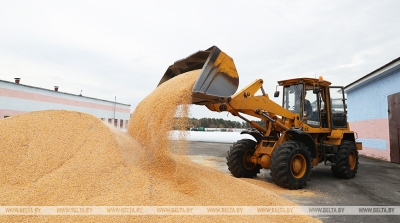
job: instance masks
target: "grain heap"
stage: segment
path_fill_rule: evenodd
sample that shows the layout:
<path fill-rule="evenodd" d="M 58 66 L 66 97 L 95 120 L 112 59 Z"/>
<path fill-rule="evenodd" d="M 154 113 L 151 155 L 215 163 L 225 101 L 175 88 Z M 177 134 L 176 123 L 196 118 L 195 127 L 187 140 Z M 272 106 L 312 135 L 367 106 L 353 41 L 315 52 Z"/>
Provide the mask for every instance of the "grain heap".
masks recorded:
<path fill-rule="evenodd" d="M 44 111 L 28 113 L 0 120 L 0 139 L 1 143 L 0 160 L 0 206 L 24 205 L 45 206 L 61 205 L 66 206 L 109 206 L 188 205 L 192 206 L 207 205 L 211 206 L 226 205 L 242 206 L 247 205 L 272 206 L 295 204 L 260 187 L 204 166 L 192 162 L 180 155 L 173 155 L 170 151 L 170 143 L 167 135 L 173 124 L 177 104 L 190 102 L 190 90 L 198 73 L 194 72 L 190 74 L 181 75 L 161 85 L 140 104 L 132 116 L 127 134 L 106 125 L 97 118 L 87 114 L 69 111 Z M 45 222 L 122 222 L 154 222 L 199 221 L 204 222 L 223 221 L 250 222 L 254 221 L 261 222 L 271 221 L 276 222 L 311 222 L 317 220 L 307 216 L 182 216 L 177 215 L 167 216 L 74 216 L 63 215 L 59 216 L 0 216 L 0 222 L 40 221 Z M 183 114 L 187 112 L 187 106 L 180 109 Z M 185 149 L 186 143 L 182 141 L 181 150 Z"/>

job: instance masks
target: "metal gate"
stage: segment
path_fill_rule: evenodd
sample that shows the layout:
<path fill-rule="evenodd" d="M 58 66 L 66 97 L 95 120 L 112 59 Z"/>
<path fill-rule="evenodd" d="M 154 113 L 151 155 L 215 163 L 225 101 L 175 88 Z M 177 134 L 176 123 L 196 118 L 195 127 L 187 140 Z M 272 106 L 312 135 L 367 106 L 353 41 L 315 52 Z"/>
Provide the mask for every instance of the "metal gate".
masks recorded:
<path fill-rule="evenodd" d="M 389 161 L 396 163 L 400 163 L 400 91 L 399 93 L 393 94 L 388 96 L 388 112 L 389 126 L 390 148 L 390 156 L 391 160 Z"/>

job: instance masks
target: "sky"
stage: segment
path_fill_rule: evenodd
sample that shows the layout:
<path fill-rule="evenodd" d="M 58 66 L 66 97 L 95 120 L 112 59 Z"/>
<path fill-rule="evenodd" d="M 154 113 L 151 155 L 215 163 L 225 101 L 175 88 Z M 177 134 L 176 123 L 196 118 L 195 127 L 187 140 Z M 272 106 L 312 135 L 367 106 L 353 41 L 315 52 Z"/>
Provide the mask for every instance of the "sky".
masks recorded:
<path fill-rule="evenodd" d="M 168 67 L 176 61 L 200 50 L 204 50 L 215 45 L 234 59 L 239 76 L 239 90 L 258 78 L 264 79 L 264 89 L 271 98 L 280 104 L 281 99 L 272 98 L 278 81 L 298 77 L 322 77 L 334 85 L 345 86 L 400 56 L 400 1 L 395 0 L 365 1 L 346 0 L 328 1 L 281 1 L 255 0 L 251 1 L 227 0 L 181 1 L 177 0 L 115 1 L 94 0 L 90 1 L 46 1 L 0 0 L 0 80 L 12 81 L 17 77 L 21 78 L 21 83 L 48 89 L 59 86 L 59 91 L 78 95 L 82 91 L 82 95 L 113 101 L 116 96 L 118 102 L 130 104 L 132 112 L 139 102 L 154 90 Z M 203 106 L 193 105 L 190 114 L 195 118 L 209 117 L 240 120 L 225 113 L 212 112 Z"/>

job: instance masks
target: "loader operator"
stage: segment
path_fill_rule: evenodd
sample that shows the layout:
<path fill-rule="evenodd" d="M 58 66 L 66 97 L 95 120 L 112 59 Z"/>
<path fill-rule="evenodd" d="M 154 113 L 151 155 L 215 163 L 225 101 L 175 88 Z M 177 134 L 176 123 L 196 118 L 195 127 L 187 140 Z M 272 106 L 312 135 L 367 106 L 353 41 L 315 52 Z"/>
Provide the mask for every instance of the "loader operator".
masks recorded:
<path fill-rule="evenodd" d="M 305 92 L 304 97 L 304 112 L 303 117 L 307 117 L 308 120 L 310 120 L 313 115 L 311 102 L 310 101 L 306 99 L 307 92 Z M 296 110 L 301 108 L 301 103 L 303 99 L 302 94 L 300 94 L 300 99 L 296 101 L 296 105 L 294 107 L 298 109 L 295 109 L 295 112 L 301 112 L 301 110 Z"/>
<path fill-rule="evenodd" d="M 307 117 L 308 121 L 309 120 L 311 119 L 313 115 L 312 106 L 310 102 L 310 101 L 305 98 L 304 99 L 304 104 L 305 102 L 304 109 L 306 116 L 303 117 Z M 301 104 L 302 97 L 301 93 L 299 99 L 301 101 L 299 101 Z M 306 91 L 304 96 L 306 96 L 307 92 Z"/>
<path fill-rule="evenodd" d="M 305 99 L 305 105 L 304 110 L 306 113 L 309 121 L 311 119 L 313 115 L 312 106 L 309 100 Z"/>

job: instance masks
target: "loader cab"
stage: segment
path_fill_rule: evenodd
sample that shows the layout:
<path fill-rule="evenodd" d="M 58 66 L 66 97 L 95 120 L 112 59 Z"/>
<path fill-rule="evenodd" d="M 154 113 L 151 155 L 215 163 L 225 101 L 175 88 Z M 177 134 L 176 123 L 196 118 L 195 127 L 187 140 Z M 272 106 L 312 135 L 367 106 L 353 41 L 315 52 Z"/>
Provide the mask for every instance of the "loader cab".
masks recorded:
<path fill-rule="evenodd" d="M 325 108 L 325 104 L 321 97 L 324 93 L 324 89 L 322 88 L 316 91 L 314 86 L 309 84 L 299 83 L 301 84 L 295 84 L 284 86 L 283 103 L 283 107 L 295 114 L 299 114 L 301 120 L 305 121 L 309 125 L 317 127 L 321 126 L 321 113 L 320 115 L 321 108 Z"/>
<path fill-rule="evenodd" d="M 278 82 L 283 88 L 283 107 L 295 114 L 299 115 L 302 122 L 312 127 L 328 128 L 329 126 L 328 122 L 329 122 L 327 110 L 330 108 L 327 105 L 327 101 L 330 95 L 328 94 L 330 82 L 319 79 L 307 78 L 301 78 L 299 79 L 295 79 Z"/>
<path fill-rule="evenodd" d="M 321 79 L 306 78 L 294 79 L 277 82 L 283 87 L 283 107 L 291 112 L 300 116 L 302 122 L 312 127 L 329 128 L 347 128 L 347 115 L 346 96 L 343 87 L 335 86 L 330 86 L 330 82 Z"/>

